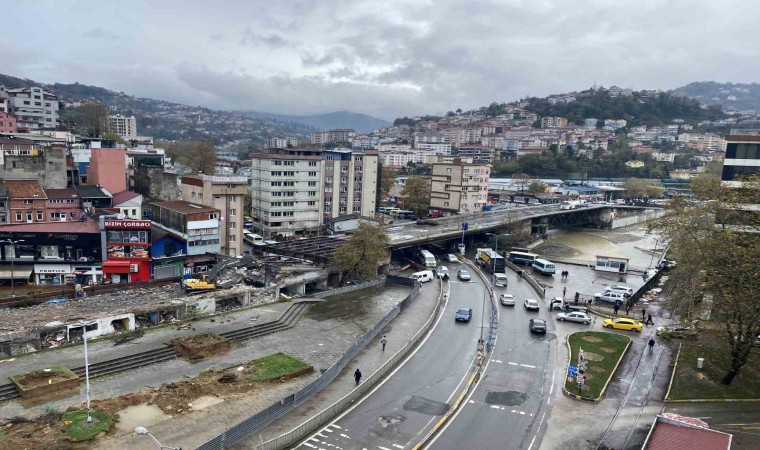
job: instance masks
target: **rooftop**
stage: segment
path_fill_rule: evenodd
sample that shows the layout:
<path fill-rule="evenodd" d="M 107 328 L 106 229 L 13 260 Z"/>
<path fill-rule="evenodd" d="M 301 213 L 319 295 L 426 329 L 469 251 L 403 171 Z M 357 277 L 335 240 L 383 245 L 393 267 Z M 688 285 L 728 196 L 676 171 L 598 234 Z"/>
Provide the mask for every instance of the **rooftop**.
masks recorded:
<path fill-rule="evenodd" d="M 8 192 L 9 199 L 47 199 L 45 192 L 38 180 L 5 180 L 5 184 Z"/>
<path fill-rule="evenodd" d="M 184 214 L 221 212 L 219 209 L 196 204 L 185 201 L 177 200 L 175 201 L 170 201 L 154 202 L 153 205 Z"/>
<path fill-rule="evenodd" d="M 127 201 L 135 198 L 141 195 L 130 191 L 123 191 L 113 195 L 112 204 L 114 205 L 118 205 Z"/>
<path fill-rule="evenodd" d="M 112 197 L 102 190 L 99 186 L 91 185 L 78 185 L 74 188 L 81 198 L 110 198 Z"/>
<path fill-rule="evenodd" d="M 718 431 L 681 424 L 670 423 L 659 421 L 659 416 L 651 435 L 647 441 L 644 448 L 647 450 L 678 450 L 682 449 L 697 450 L 709 450 L 730 449 L 732 436 Z"/>
<path fill-rule="evenodd" d="M 100 233 L 99 227 L 97 223 L 90 219 L 83 221 L 51 222 L 36 223 L 14 224 L 0 225 L 0 232 L 33 232 L 42 233 L 46 232 L 51 233 Z"/>
<path fill-rule="evenodd" d="M 47 195 L 48 199 L 61 199 L 78 198 L 78 194 L 74 189 L 70 188 L 63 189 L 46 189 L 45 192 Z"/>

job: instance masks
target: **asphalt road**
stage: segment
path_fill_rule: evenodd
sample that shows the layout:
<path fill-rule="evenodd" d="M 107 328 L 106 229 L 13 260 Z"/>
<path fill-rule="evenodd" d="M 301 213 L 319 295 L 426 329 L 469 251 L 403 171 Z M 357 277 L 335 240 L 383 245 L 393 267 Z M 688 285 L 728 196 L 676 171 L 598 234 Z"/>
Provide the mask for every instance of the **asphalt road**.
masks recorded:
<path fill-rule="evenodd" d="M 519 281 L 509 272 L 508 288 L 496 287 L 496 295 L 507 292 L 515 296 L 516 303 L 514 307 L 500 306 L 498 333 L 494 350 L 481 380 L 472 394 L 429 447 L 433 449 L 474 449 L 501 448 L 520 449 L 539 448 L 542 434 L 548 421 L 549 403 L 556 338 L 554 331 L 554 320 L 543 300 L 539 300 L 541 307 L 539 312 L 529 312 L 521 305 L 525 298 L 538 298 L 525 281 Z M 546 335 L 531 334 L 528 327 L 530 317 L 547 319 L 548 330 Z"/>
<path fill-rule="evenodd" d="M 400 449 L 413 447 L 448 410 L 453 397 L 461 391 L 470 373 L 469 369 L 477 353 L 477 343 L 481 330 L 480 324 L 485 287 L 476 276 L 471 282 L 459 282 L 454 276 L 450 282 L 450 298 L 432 333 L 407 362 L 354 407 L 307 439 L 297 449 L 331 448 L 354 449 Z M 455 311 L 461 307 L 473 308 L 473 317 L 469 323 L 455 323 L 454 318 Z M 461 265 L 449 263 L 449 270 L 454 274 Z"/>
<path fill-rule="evenodd" d="M 760 404 L 752 402 L 743 403 L 739 402 L 733 403 L 719 403 L 675 403 L 667 404 L 664 412 L 669 412 L 691 417 L 698 418 L 707 422 L 711 429 L 733 434 L 732 449 L 755 449 L 760 448 Z"/>

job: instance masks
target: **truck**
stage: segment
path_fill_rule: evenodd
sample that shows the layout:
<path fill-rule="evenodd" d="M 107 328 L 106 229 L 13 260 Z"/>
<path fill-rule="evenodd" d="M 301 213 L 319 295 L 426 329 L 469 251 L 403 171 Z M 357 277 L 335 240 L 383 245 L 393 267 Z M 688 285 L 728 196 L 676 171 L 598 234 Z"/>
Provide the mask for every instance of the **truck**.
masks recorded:
<path fill-rule="evenodd" d="M 495 251 L 489 248 L 478 248 L 476 251 L 476 261 L 486 270 L 493 273 L 505 273 L 506 265 L 504 257 L 500 255 Z"/>
<path fill-rule="evenodd" d="M 181 283 L 183 288 L 186 293 L 195 293 L 212 291 L 218 289 L 223 289 L 231 287 L 243 281 L 243 276 L 233 273 L 231 277 L 222 281 L 218 280 L 219 275 L 230 269 L 251 265 L 255 263 L 255 259 L 248 255 L 240 257 L 234 257 L 218 262 L 211 270 L 206 273 L 200 274 L 195 277 L 186 276 Z"/>
<path fill-rule="evenodd" d="M 560 206 L 561 211 L 562 210 L 570 210 L 574 209 L 579 208 L 581 204 L 580 201 L 576 200 L 570 200 L 568 201 L 563 201 Z"/>

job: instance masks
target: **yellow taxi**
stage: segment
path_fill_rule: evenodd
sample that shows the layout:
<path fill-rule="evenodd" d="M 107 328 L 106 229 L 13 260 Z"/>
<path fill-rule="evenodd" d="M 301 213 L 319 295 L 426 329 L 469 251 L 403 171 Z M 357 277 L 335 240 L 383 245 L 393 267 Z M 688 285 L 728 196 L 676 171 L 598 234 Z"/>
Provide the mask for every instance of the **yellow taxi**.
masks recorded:
<path fill-rule="evenodd" d="M 603 326 L 607 328 L 614 329 L 618 329 L 632 331 L 642 332 L 644 326 L 641 322 L 637 322 L 636 320 L 628 318 L 616 318 L 612 319 L 605 319 L 603 322 Z"/>

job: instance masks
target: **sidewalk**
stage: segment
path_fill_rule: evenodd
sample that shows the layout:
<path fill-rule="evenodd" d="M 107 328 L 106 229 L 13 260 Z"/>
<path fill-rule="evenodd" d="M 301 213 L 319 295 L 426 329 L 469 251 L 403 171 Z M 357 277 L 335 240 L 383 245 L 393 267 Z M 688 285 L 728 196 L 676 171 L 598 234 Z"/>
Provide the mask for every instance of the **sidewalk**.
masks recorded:
<path fill-rule="evenodd" d="M 305 386 L 319 376 L 319 370 L 327 368 L 340 358 L 356 337 L 372 326 L 368 323 L 355 323 L 351 321 L 321 320 L 306 316 L 293 329 L 249 341 L 251 347 L 256 348 L 261 355 L 279 352 L 290 354 L 312 363 L 316 370 L 314 374 L 278 384 L 265 391 L 228 399 L 221 403 L 202 410 L 145 426 L 164 444 L 186 448 L 196 448 L 231 427 Z M 354 386 L 352 373 L 358 366 L 367 377 L 405 343 L 425 322 L 434 308 L 439 295 L 438 286 L 427 282 L 414 302 L 393 320 L 384 332 L 388 337 L 386 351 L 382 353 L 379 339 L 368 345 L 331 385 L 295 410 L 272 424 L 261 433 L 261 439 L 265 441 L 295 427 L 348 393 Z M 145 450 L 156 448 L 152 440 L 129 432 L 122 432 L 99 444 L 98 449 L 126 449 Z M 376 323 L 389 308 L 383 308 L 383 313 L 372 314 L 372 323 Z M 247 441 L 248 447 L 259 442 L 259 434 Z M 312 362 L 318 354 L 319 365 Z M 402 296 L 394 300 L 393 306 L 401 300 Z"/>

